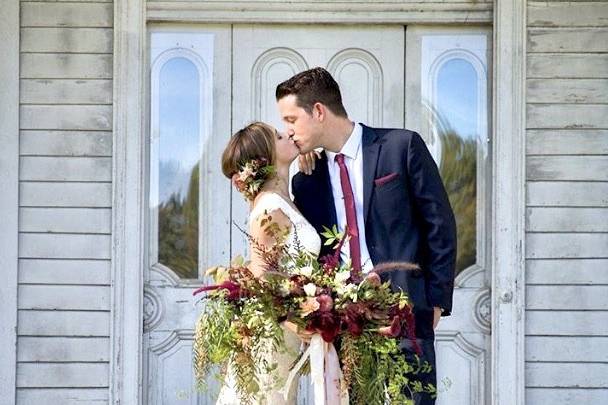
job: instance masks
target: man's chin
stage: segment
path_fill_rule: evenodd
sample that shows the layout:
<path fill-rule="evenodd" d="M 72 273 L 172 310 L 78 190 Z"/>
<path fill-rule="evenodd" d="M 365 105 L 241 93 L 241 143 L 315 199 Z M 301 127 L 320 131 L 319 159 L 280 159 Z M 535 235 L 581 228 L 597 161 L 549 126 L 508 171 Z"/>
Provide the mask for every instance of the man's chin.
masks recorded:
<path fill-rule="evenodd" d="M 296 146 L 298 149 L 300 154 L 303 155 L 304 155 L 310 152 L 312 149 L 305 146 L 296 145 Z"/>

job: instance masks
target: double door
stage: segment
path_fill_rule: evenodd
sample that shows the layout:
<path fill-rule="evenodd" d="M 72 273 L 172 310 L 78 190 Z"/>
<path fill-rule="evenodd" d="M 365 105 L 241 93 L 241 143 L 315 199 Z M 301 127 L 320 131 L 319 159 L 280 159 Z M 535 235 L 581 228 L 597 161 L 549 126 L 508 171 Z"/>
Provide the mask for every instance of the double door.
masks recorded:
<path fill-rule="evenodd" d="M 201 308 L 195 306 L 191 293 L 195 286 L 206 281 L 203 275 L 207 267 L 228 262 L 233 256 L 247 252 L 245 239 L 233 225 L 233 221 L 245 229 L 248 207 L 221 174 L 220 155 L 231 134 L 251 121 L 261 120 L 282 129 L 274 95 L 277 84 L 303 70 L 317 66 L 328 68 L 340 86 L 345 106 L 351 119 L 372 126 L 407 128 L 420 131 L 441 165 L 441 138 L 425 114 L 424 102 L 422 39 L 426 31 L 411 30 L 416 46 L 406 49 L 406 27 L 391 25 L 350 26 L 228 25 L 208 25 L 195 27 L 152 27 L 149 36 L 150 86 L 150 180 L 148 258 L 144 294 L 146 394 L 149 404 L 213 404 L 214 384 L 207 393 L 195 392 L 191 360 L 192 327 Z M 455 295 L 454 314 L 440 323 L 436 341 L 439 403 L 483 404 L 489 329 L 485 323 L 484 305 L 487 298 L 484 266 L 476 262 L 463 269 Z M 300 404 L 308 403 L 308 383 L 301 381 Z M 443 48 L 459 47 L 458 36 L 452 33 L 452 43 L 443 41 Z M 484 181 L 476 170 L 476 182 Z"/>

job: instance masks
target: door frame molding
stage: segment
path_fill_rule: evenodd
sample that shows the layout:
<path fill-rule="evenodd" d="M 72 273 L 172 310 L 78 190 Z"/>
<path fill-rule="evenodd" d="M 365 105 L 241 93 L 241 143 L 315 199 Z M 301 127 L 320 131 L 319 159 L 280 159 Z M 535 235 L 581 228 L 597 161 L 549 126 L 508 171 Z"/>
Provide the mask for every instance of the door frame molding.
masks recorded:
<path fill-rule="evenodd" d="M 505 404 L 523 405 L 525 401 L 525 143 L 525 135 L 526 17 L 526 3 L 519 0 L 494 0 L 493 93 L 492 113 L 493 145 L 492 223 L 491 252 L 492 267 L 491 278 L 491 388 L 492 404 Z"/>
<path fill-rule="evenodd" d="M 0 55 L 4 56 L 0 68 L 0 81 L 3 85 L 3 93 L 0 99 L 0 137 L 2 141 L 2 149 L 0 153 L 0 165 L 2 173 L 0 177 L 0 212 L 3 218 L 0 230 L 0 266 L 3 276 L 3 281 L 0 285 L 0 343 L 0 365 L 0 399 L 8 404 L 16 402 L 17 334 L 18 302 L 18 250 L 19 230 L 18 226 L 19 208 L 19 97 L 20 53 L 20 1 L 3 2 L 3 8 L 0 14 Z"/>
<path fill-rule="evenodd" d="M 112 404 L 143 404 L 143 279 L 145 259 L 145 180 L 147 71 L 146 66 L 146 21 L 230 23 L 255 21 L 259 23 L 287 22 L 380 23 L 408 24 L 421 22 L 434 23 L 494 23 L 492 125 L 493 163 L 491 255 L 492 269 L 502 269 L 492 272 L 492 301 L 491 404 L 496 405 L 523 405 L 525 388 L 524 373 L 524 316 L 525 282 L 524 278 L 525 164 L 525 67 L 526 15 L 525 4 L 517 0 L 494 1 L 493 9 L 487 4 L 472 3 L 458 7 L 417 3 L 413 5 L 389 3 L 354 3 L 347 6 L 337 3 L 304 3 L 296 8 L 282 9 L 280 4 L 245 1 L 237 12 L 228 0 L 215 2 L 213 11 L 206 3 L 176 2 L 152 2 L 146 5 L 145 0 L 127 0 L 114 2 L 114 109 L 112 255 L 112 301 L 110 398 Z"/>
<path fill-rule="evenodd" d="M 132 405 L 143 404 L 143 273 L 145 256 L 145 214 L 143 209 L 145 199 L 145 164 L 146 160 L 145 125 L 146 64 L 145 53 L 145 0 L 114 1 L 113 88 L 113 122 L 112 181 L 112 296 L 111 309 L 110 404 Z"/>
<path fill-rule="evenodd" d="M 147 3 L 147 17 L 149 21 L 182 21 L 204 23 L 301 23 L 394 24 L 404 25 L 416 23 L 451 24 L 490 23 L 492 19 L 492 4 L 487 2 L 449 3 L 433 3 L 422 1 L 405 1 L 401 2 L 376 0 L 367 2 L 345 2 L 341 0 L 282 2 L 261 2 L 257 0 L 232 1 L 228 0 L 220 0 L 212 2 L 152 1 Z"/>

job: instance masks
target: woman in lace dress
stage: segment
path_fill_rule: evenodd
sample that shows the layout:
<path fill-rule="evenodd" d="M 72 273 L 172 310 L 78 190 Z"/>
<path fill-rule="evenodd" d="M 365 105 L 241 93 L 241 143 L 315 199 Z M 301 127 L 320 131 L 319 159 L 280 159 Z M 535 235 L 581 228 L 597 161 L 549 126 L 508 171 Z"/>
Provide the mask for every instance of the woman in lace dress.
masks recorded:
<path fill-rule="evenodd" d="M 245 163 L 255 161 L 264 161 L 275 168 L 272 173 L 263 178 L 259 190 L 251 189 L 244 193 L 250 203 L 249 232 L 253 239 L 263 246 L 269 247 L 276 242 L 273 237 L 264 232 L 261 221 L 268 213 L 272 216 L 272 221 L 276 223 L 283 229 L 288 228 L 287 245 L 292 245 L 296 236 L 300 245 L 315 255 L 319 254 L 321 243 L 320 238 L 315 229 L 301 214 L 290 199 L 289 190 L 289 167 L 299 154 L 299 150 L 292 141 L 272 127 L 264 123 L 254 122 L 237 132 L 231 139 L 222 156 L 222 172 L 237 185 L 240 176 L 247 176 L 243 172 Z M 287 401 L 280 390 L 291 366 L 297 357 L 302 339 L 306 340 L 310 335 L 306 332 L 297 330 L 296 325 L 284 321 L 283 326 L 285 331 L 284 335 L 287 352 L 269 352 L 269 358 L 277 364 L 276 374 L 259 376 L 262 392 L 260 404 L 277 405 L 296 405 L 296 383 L 291 387 Z M 229 371 L 216 403 L 218 405 L 239 405 L 240 403 L 234 384 L 234 378 Z M 257 276 L 262 276 L 265 270 L 264 262 L 256 249 L 250 245 L 251 270 Z"/>

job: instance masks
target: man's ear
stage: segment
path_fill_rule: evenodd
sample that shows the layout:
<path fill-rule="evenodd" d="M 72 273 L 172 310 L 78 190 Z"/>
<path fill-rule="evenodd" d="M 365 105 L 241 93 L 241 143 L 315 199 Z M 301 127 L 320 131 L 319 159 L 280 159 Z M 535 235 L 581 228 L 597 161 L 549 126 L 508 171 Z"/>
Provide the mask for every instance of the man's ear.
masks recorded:
<path fill-rule="evenodd" d="M 321 122 L 326 118 L 327 111 L 325 106 L 321 103 L 320 102 L 316 102 L 313 106 L 312 111 L 313 117 L 317 119 Z"/>

